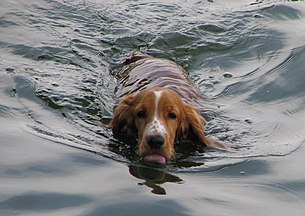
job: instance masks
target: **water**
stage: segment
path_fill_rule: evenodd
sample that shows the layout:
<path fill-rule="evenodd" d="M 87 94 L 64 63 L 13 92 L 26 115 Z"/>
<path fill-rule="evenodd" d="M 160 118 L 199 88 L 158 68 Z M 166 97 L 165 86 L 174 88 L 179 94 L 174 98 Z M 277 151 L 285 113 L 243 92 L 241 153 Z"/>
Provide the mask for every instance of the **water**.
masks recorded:
<path fill-rule="evenodd" d="M 4 0 L 0 4 L 0 209 L 0 215 L 154 215 L 300 215 L 304 215 L 305 186 L 304 161 L 305 69 L 305 5 L 303 1 L 188 1 L 178 0 L 174 2 L 154 1 L 107 1 L 95 0 L 69 1 L 65 0 L 25 1 Z M 111 117 L 113 107 L 117 100 L 115 93 L 116 83 L 113 76 L 120 68 L 126 56 L 135 51 L 140 51 L 175 61 L 187 69 L 192 79 L 206 96 L 206 109 L 208 114 L 207 131 L 208 135 L 234 144 L 235 148 L 230 151 L 191 152 L 186 149 L 179 153 L 176 160 L 165 168 L 155 169 L 140 166 L 133 158 L 132 149 L 117 142 L 99 120 L 107 122 Z"/>

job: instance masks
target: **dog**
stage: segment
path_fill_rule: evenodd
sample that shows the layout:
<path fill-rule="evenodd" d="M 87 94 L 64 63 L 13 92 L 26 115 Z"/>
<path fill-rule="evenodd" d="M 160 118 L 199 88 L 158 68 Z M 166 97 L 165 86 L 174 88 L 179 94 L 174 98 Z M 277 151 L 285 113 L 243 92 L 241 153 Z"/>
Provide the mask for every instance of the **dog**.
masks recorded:
<path fill-rule="evenodd" d="M 116 77 L 121 87 L 117 92 L 120 98 L 119 104 L 114 111 L 113 117 L 109 124 L 115 138 L 125 142 L 133 141 L 137 141 L 137 147 L 136 154 L 145 161 L 144 162 L 162 165 L 174 158 L 175 154 L 175 144 L 187 141 L 206 147 L 217 148 L 226 148 L 226 144 L 216 140 L 206 137 L 205 132 L 205 121 L 198 111 L 196 107 L 201 106 L 204 98 L 199 89 L 193 83 L 185 70 L 173 61 L 163 59 L 155 58 L 149 55 L 141 53 L 135 53 L 125 61 L 125 66 L 118 72 Z"/>

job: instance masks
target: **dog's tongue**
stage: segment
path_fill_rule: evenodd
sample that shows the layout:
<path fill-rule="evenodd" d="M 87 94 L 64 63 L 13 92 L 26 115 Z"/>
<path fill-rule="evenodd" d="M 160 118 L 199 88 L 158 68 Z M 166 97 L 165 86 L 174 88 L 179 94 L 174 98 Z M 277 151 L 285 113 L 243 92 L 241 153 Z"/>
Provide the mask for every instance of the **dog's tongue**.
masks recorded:
<path fill-rule="evenodd" d="M 164 156 L 157 154 L 149 154 L 151 155 L 147 155 L 144 157 L 144 161 L 152 163 L 165 164 L 166 162 L 166 160 Z"/>

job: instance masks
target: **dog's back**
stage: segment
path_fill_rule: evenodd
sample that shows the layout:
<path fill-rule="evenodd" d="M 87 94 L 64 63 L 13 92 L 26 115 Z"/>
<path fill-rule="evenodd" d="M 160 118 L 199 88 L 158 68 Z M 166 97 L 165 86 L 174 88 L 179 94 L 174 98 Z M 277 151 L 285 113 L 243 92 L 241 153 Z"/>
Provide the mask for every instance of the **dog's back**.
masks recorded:
<path fill-rule="evenodd" d="M 202 109 L 203 95 L 200 91 L 194 84 L 191 80 L 186 71 L 180 66 L 174 62 L 164 59 L 154 58 L 149 55 L 140 53 L 134 54 L 125 61 L 126 65 L 118 72 L 117 76 L 120 86 L 117 93 L 118 97 L 128 94 L 136 94 L 140 91 L 149 88 L 161 87 L 165 87 L 175 91 L 181 96 L 184 101 L 192 104 L 197 107 L 199 111 L 201 107 Z"/>

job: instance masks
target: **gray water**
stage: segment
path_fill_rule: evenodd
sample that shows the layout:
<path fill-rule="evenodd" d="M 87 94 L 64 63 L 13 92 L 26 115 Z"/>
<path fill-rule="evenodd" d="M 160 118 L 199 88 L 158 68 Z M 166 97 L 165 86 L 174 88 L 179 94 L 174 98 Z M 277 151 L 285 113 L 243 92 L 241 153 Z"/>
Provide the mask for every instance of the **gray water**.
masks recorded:
<path fill-rule="evenodd" d="M 215 0 L 211 1 L 177 0 L 173 2 L 157 1 L 47 0 L 2 0 L 0 4 L 0 215 L 209 215 L 304 215 L 305 203 L 304 143 L 305 139 L 305 6 L 304 1 L 251 1 Z M 155 56 L 173 60 L 186 68 L 192 79 L 206 96 L 207 135 L 233 144 L 235 148 L 229 151 L 209 150 L 205 152 L 183 151 L 178 153 L 176 159 L 166 167 L 159 169 L 144 167 L 134 160 L 131 149 L 115 140 L 101 122 L 108 122 L 117 99 L 114 94 L 116 87 L 114 76 L 128 55 L 135 51 L 145 52 Z"/>

